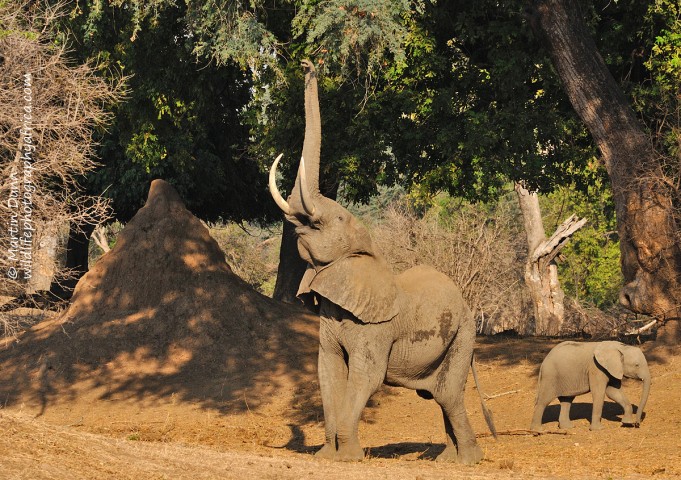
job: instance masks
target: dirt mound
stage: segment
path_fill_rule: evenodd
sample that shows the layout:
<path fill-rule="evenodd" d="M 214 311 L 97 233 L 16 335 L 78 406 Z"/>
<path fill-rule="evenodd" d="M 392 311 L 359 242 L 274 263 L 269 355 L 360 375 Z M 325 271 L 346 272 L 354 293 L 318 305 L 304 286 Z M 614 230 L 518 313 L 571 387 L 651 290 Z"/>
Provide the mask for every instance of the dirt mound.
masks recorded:
<path fill-rule="evenodd" d="M 177 192 L 165 181 L 157 180 L 152 183 L 147 202 L 121 233 L 114 248 L 100 259 L 78 283 L 69 308 L 55 320 L 42 322 L 20 337 L 19 342 L 0 353 L 0 394 L 6 403 L 33 400 L 45 407 L 88 390 L 96 391 L 98 398 L 107 400 L 136 397 L 148 400 L 173 395 L 175 399 L 192 401 L 224 411 L 244 407 L 244 390 L 250 391 L 250 408 L 265 403 L 286 383 L 305 383 L 314 380 L 317 344 L 316 319 L 302 310 L 275 301 L 256 292 L 231 271 L 222 252 L 204 225 L 185 208 Z"/>

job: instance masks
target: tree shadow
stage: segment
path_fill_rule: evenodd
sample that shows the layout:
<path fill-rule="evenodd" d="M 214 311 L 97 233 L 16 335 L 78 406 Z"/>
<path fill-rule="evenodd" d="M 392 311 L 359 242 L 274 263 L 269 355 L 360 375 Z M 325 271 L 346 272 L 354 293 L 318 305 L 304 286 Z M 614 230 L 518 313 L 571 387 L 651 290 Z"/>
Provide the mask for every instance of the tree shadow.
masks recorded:
<path fill-rule="evenodd" d="M 497 336 L 477 337 L 476 344 L 475 356 L 477 360 L 483 363 L 492 363 L 501 365 L 501 367 L 512 367 L 524 362 L 533 365 L 533 376 L 537 376 L 542 362 L 550 350 L 556 345 L 566 339 L 547 338 L 545 337 L 511 337 L 504 335 L 495 335 Z"/>
<path fill-rule="evenodd" d="M 152 186 L 147 203 L 121 233 L 114 248 L 100 259 L 80 281 L 68 309 L 57 318 L 41 322 L 23 333 L 15 343 L 6 342 L 0 353 L 0 400 L 6 407 L 25 401 L 35 403 L 42 413 L 52 405 L 75 400 L 84 393 L 94 392 L 103 401 L 136 400 L 160 405 L 171 397 L 224 413 L 236 413 L 256 409 L 270 402 L 288 385 L 299 385 L 287 413 L 295 421 L 308 421 L 319 416 L 316 368 L 318 343 L 318 318 L 300 307 L 284 304 L 259 294 L 231 271 L 220 248 L 200 221 L 185 209 L 175 192 Z"/>

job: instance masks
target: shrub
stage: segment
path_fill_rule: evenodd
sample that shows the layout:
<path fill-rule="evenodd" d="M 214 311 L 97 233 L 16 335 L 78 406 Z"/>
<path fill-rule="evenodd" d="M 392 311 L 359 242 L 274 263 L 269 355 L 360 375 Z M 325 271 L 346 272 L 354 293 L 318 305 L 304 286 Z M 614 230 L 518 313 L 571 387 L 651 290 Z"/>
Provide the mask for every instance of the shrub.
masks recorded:
<path fill-rule="evenodd" d="M 429 264 L 450 277 L 460 286 L 478 324 L 478 332 L 488 334 L 513 329 L 523 331 L 526 317 L 523 313 L 527 300 L 524 293 L 522 257 L 525 253 L 517 214 L 511 201 L 505 200 L 493 205 L 471 204 L 442 197 L 421 216 L 417 215 L 404 197 L 388 207 L 380 218 L 372 222 L 372 238 L 397 273 L 419 264 Z"/>

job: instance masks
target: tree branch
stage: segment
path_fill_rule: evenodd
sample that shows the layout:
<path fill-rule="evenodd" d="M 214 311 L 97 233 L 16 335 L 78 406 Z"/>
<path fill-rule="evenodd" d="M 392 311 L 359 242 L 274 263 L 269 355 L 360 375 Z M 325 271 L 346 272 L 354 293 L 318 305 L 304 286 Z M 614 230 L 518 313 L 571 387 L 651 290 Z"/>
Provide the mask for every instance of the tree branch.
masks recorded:
<path fill-rule="evenodd" d="M 531 258 L 533 262 L 537 262 L 541 259 L 546 264 L 551 262 L 565 245 L 567 241 L 572 235 L 586 224 L 587 218 L 579 219 L 573 214 L 559 226 L 551 237 L 540 244 L 534 251 Z"/>

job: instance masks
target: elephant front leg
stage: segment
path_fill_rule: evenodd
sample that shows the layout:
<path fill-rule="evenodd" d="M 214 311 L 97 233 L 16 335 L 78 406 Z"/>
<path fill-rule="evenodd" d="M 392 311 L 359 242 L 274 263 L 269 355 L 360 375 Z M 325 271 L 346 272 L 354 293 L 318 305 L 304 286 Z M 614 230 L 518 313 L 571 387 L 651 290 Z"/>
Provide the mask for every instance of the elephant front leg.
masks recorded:
<path fill-rule="evenodd" d="M 325 442 L 321 449 L 314 456 L 331 460 L 335 460 L 337 449 L 337 421 L 339 413 L 346 390 L 348 371 L 341 347 L 328 345 L 323 340 L 320 344 L 318 364 L 318 373 L 323 407 L 325 428 Z"/>
<path fill-rule="evenodd" d="M 573 396 L 559 396 L 560 405 L 559 424 L 559 428 L 564 429 L 570 429 L 574 427 L 570 419 L 570 411 L 571 405 L 575 397 Z"/>
<path fill-rule="evenodd" d="M 364 451 L 359 442 L 358 427 L 361 414 L 370 396 L 377 391 L 383 382 L 387 368 L 389 348 L 369 351 L 355 352 L 349 356 L 349 369 L 346 393 L 342 406 L 339 412 L 337 437 L 338 447 L 335 459 L 342 461 L 361 461 L 364 457 Z"/>
<path fill-rule="evenodd" d="M 606 395 L 612 400 L 616 402 L 623 408 L 624 412 L 622 419 L 622 424 L 628 426 L 633 426 L 635 422 L 633 415 L 633 409 L 628 399 L 620 389 L 609 385 L 606 389 Z"/>
<path fill-rule="evenodd" d="M 605 398 L 606 384 L 607 380 L 604 382 L 597 382 L 595 385 L 592 381 L 591 390 L 593 401 L 592 414 L 590 430 L 594 431 L 603 429 L 604 427 L 601 422 L 603 406 Z"/>

